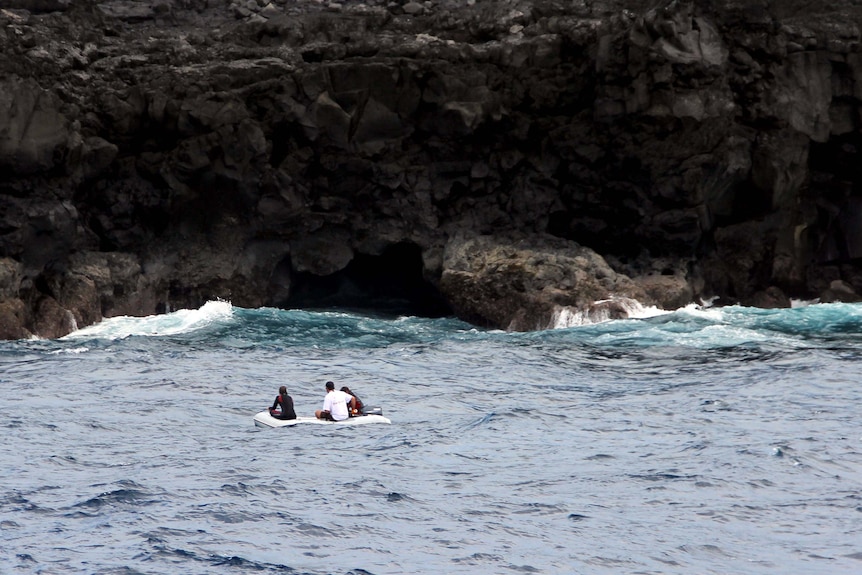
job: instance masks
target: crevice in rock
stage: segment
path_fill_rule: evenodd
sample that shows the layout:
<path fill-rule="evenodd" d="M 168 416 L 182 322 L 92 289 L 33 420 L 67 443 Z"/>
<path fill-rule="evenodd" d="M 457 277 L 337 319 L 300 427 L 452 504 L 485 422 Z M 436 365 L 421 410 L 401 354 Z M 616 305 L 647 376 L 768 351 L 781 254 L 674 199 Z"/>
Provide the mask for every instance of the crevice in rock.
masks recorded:
<path fill-rule="evenodd" d="M 304 141 L 304 136 L 296 123 L 280 122 L 275 125 L 271 136 L 272 148 L 270 155 L 270 165 L 277 169 L 285 159 L 294 149 L 297 142 Z"/>
<path fill-rule="evenodd" d="M 810 180 L 810 194 L 817 207 L 819 225 L 824 231 L 817 247 L 817 259 L 820 264 L 856 264 L 862 255 L 862 227 L 859 223 L 859 215 L 862 210 L 862 169 L 858 160 L 862 144 L 862 137 L 857 132 L 831 138 L 827 143 L 812 143 L 809 156 Z"/>
<path fill-rule="evenodd" d="M 852 190 L 854 194 L 862 194 L 860 187 L 862 180 L 862 165 L 859 161 L 859 154 L 862 149 L 862 137 L 857 133 L 851 133 L 840 136 L 836 136 L 824 143 L 811 142 L 809 166 L 812 177 L 811 187 L 822 193 L 828 193 L 832 190 L 840 190 L 837 194 L 833 191 L 831 195 L 843 198 L 847 190 Z"/>

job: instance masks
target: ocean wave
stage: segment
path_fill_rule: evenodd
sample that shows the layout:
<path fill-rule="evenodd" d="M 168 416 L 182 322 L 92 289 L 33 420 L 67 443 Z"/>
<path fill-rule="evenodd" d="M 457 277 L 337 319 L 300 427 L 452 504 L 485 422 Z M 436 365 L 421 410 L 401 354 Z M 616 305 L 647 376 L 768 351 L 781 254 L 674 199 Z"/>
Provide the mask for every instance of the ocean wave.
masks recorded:
<path fill-rule="evenodd" d="M 567 306 L 559 306 L 554 312 L 549 326 L 554 329 L 564 329 L 572 327 L 603 323 L 622 318 L 642 319 L 672 313 L 653 306 L 645 306 L 636 300 L 628 298 L 613 298 L 594 302 L 585 308 L 575 308 Z"/>
<path fill-rule="evenodd" d="M 449 319 L 376 319 L 361 315 L 237 308 L 205 328 L 168 337 L 6 343 L 0 355 L 1 413 L 7 421 L 0 453 L 7 470 L 0 495 L 0 518 L 12 571 L 80 573 L 381 573 L 508 572 L 563 573 L 596 569 L 605 559 L 615 573 L 633 546 L 658 551 L 623 566 L 626 571 L 677 573 L 710 572 L 715 560 L 678 542 L 706 541 L 741 559 L 725 570 L 744 573 L 753 560 L 785 573 L 804 563 L 814 570 L 850 573 L 859 561 L 845 557 L 857 542 L 860 500 L 848 479 L 859 476 L 858 369 L 862 348 L 858 327 L 862 305 L 827 304 L 792 310 L 689 307 L 652 317 L 528 333 L 480 330 Z M 285 383 L 301 413 L 319 407 L 326 379 L 344 382 L 392 416 L 393 426 L 348 429 L 335 435 L 308 428 L 257 433 L 251 419 Z M 831 558 L 828 563 L 811 563 L 811 549 Z M 90 353 L 50 353 L 86 345 Z M 753 536 L 739 538 L 740 524 Z"/>
<path fill-rule="evenodd" d="M 713 307 L 708 304 L 690 304 L 675 310 L 663 310 L 628 299 L 598 301 L 587 310 L 579 311 L 562 307 L 557 310 L 552 329 L 522 334 L 480 329 L 453 318 L 426 318 L 412 317 L 384 318 L 344 311 L 283 310 L 274 308 L 243 309 L 224 301 L 210 301 L 200 308 L 144 317 L 116 317 L 74 332 L 62 339 L 75 342 L 76 346 L 53 351 L 64 354 L 86 353 L 91 345 L 80 345 L 83 340 L 120 340 L 135 336 L 152 338 L 165 337 L 193 342 L 205 339 L 208 344 L 229 348 L 262 347 L 281 350 L 291 348 L 333 349 L 340 348 L 382 348 L 392 346 L 443 345 L 447 342 L 475 342 L 489 339 L 558 341 L 603 346 L 642 347 L 729 348 L 768 343 L 791 349 L 836 337 L 854 337 L 862 332 L 862 304 L 815 303 L 780 309 L 767 309 L 738 306 Z"/>
<path fill-rule="evenodd" d="M 164 336 L 185 334 L 207 328 L 211 326 L 229 321 L 234 316 L 234 309 L 230 302 L 219 300 L 209 301 L 197 309 L 183 309 L 164 314 L 141 317 L 121 316 L 106 319 L 99 323 L 71 333 L 61 339 L 105 339 L 112 340 L 123 339 L 133 336 Z"/>

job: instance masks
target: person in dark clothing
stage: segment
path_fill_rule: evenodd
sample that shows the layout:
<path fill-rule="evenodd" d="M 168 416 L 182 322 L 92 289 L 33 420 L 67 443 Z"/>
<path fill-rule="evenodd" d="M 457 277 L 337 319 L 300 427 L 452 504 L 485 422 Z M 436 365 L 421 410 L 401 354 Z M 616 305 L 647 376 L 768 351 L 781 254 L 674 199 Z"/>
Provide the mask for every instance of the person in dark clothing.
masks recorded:
<path fill-rule="evenodd" d="M 346 393 L 352 396 L 355 400 L 355 406 L 350 408 L 350 416 L 353 417 L 360 415 L 363 415 L 363 404 L 359 397 L 354 393 L 347 386 L 341 387 L 341 391 Z"/>
<path fill-rule="evenodd" d="M 269 409 L 270 414 L 277 419 L 286 420 L 296 419 L 296 415 L 292 399 L 288 394 L 285 386 L 281 386 L 279 389 L 279 394 L 275 399 L 273 405 Z"/>

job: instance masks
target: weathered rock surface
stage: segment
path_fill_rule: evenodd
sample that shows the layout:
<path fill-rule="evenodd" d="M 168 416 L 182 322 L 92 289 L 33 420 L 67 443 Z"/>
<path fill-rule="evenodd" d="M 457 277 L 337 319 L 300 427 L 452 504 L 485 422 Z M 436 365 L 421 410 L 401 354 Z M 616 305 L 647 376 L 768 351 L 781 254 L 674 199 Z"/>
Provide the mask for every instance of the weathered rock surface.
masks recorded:
<path fill-rule="evenodd" d="M 11 0 L 0 11 L 0 338 L 54 337 L 114 314 L 149 314 L 222 297 L 242 306 L 290 305 L 298 293 L 372 291 L 390 284 L 431 287 L 459 316 L 482 325 L 511 329 L 542 329 L 565 313 L 624 314 L 630 299 L 671 309 L 703 297 L 760 306 L 787 306 L 791 297 L 854 302 L 862 286 L 862 194 L 858 189 L 862 84 L 861 7 L 849 0 L 824 4 L 790 0 L 394 1 L 238 0 Z"/>
<path fill-rule="evenodd" d="M 598 253 L 569 241 L 549 236 L 530 235 L 525 237 L 501 237 L 487 236 L 450 238 L 445 250 L 440 288 L 458 315 L 472 322 L 521 331 L 552 328 L 562 310 L 589 310 L 598 302 L 611 296 L 644 302 L 648 296 L 629 277 L 615 272 Z"/>

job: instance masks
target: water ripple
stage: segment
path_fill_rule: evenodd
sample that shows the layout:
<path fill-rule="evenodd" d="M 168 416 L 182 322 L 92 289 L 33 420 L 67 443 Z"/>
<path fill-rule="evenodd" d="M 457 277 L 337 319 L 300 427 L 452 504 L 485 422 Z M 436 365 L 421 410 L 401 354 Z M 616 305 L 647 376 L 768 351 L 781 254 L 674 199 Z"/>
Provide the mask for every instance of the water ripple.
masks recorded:
<path fill-rule="evenodd" d="M 738 308 L 700 315 L 688 313 L 532 334 L 510 334 L 469 329 L 451 320 L 384 321 L 380 318 L 231 308 L 208 323 L 187 313 L 189 331 L 163 336 L 135 332 L 161 329 L 157 321 L 124 323 L 125 337 L 88 337 L 52 342 L 0 343 L 0 460 L 0 528 L 4 536 L 0 572 L 68 574 L 281 573 L 325 574 L 622 573 L 850 573 L 858 570 L 862 527 L 862 434 L 855 432 L 862 390 L 857 382 L 862 340 L 855 332 L 862 308 L 842 307 L 762 314 Z M 252 427 L 251 415 L 270 405 L 279 385 L 287 385 L 299 413 L 310 414 L 322 404 L 322 383 L 330 379 L 355 389 L 367 402 L 382 406 L 394 423 L 341 429 L 319 426 L 266 430 Z"/>

